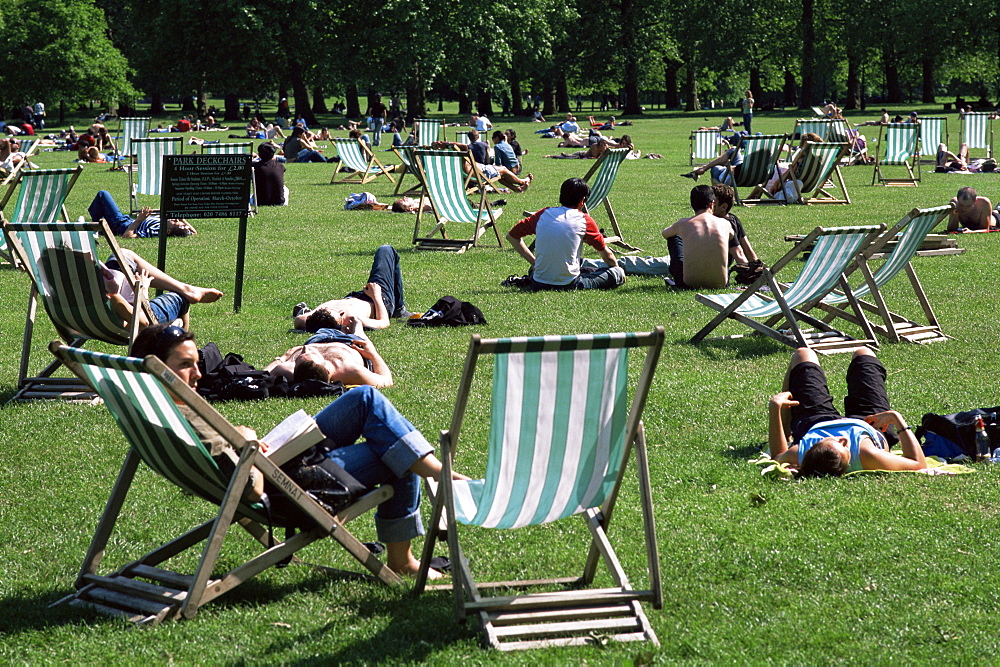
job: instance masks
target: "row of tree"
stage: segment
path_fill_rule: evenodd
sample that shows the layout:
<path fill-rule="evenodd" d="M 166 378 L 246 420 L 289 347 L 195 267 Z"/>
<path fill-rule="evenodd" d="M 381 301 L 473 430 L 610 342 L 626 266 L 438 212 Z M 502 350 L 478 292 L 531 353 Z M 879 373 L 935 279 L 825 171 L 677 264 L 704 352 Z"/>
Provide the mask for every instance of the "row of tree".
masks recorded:
<path fill-rule="evenodd" d="M 0 72 L 4 72 L 0 103 L 7 112 L 37 98 L 48 104 L 150 98 L 152 112 L 159 112 L 166 97 L 205 99 L 210 95 L 225 98 L 225 119 L 237 119 L 240 99 L 267 99 L 287 95 L 306 118 L 326 110 L 325 99 L 335 96 L 346 100 L 348 116 L 357 117 L 374 91 L 403 93 L 410 117 L 422 115 L 433 97 L 457 98 L 464 114 L 475 106 L 488 113 L 504 98 L 514 113 L 523 111 L 526 92 L 540 97 L 544 113 L 569 110 L 572 95 L 616 91 L 629 114 L 641 113 L 641 91 L 661 90 L 667 106 L 695 110 L 706 97 L 736 100 L 748 86 L 759 102 L 804 107 L 828 98 L 855 109 L 872 97 L 894 104 L 913 98 L 932 103 L 939 96 L 1000 97 L 1000 4 L 995 0 L 909 0 L 904 4 L 873 0 L 716 0 L 708 5 L 694 0 L 512 0 L 493 3 L 470 0 L 349 0 L 336 3 L 287 0 L 0 0 Z"/>

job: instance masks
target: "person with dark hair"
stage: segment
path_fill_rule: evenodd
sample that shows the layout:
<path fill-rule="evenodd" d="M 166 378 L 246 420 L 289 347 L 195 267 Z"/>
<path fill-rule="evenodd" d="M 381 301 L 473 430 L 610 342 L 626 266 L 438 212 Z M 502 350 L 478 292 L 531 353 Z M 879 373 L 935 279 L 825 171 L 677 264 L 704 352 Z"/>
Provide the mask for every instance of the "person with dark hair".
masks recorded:
<path fill-rule="evenodd" d="M 506 237 L 512 246 L 530 265 L 530 284 L 535 290 L 610 289 L 621 286 L 625 281 L 625 271 L 618 266 L 613 252 L 608 248 L 596 223 L 583 209 L 590 192 L 590 186 L 580 178 L 572 178 L 563 182 L 560 193 L 560 206 L 544 208 L 514 225 Z M 585 242 L 597 251 L 606 267 L 583 272 L 580 264 L 581 242 Z M 535 253 L 526 246 L 523 238 L 529 235 L 535 235 Z"/>
<path fill-rule="evenodd" d="M 293 129 L 290 136 L 286 140 L 283 145 L 283 152 L 288 162 L 320 162 L 324 163 L 328 161 L 315 147 L 308 139 L 305 135 L 306 129 L 300 125 L 296 125 Z"/>
<path fill-rule="evenodd" d="M 704 173 L 711 172 L 712 182 L 733 185 L 732 178 L 726 165 L 732 164 L 734 170 L 738 171 L 741 167 L 743 159 L 742 142 L 745 135 L 742 131 L 722 139 L 732 146 L 715 159 L 690 171 L 680 175 L 686 178 L 690 178 L 696 181 Z"/>
<path fill-rule="evenodd" d="M 260 144 L 258 148 L 259 160 L 253 163 L 256 203 L 262 206 L 283 206 L 288 204 L 289 198 L 289 189 L 284 185 L 285 166 L 275 159 L 275 145 L 268 141 Z"/>
<path fill-rule="evenodd" d="M 470 129 L 468 133 L 469 144 L 463 144 L 455 142 L 435 142 L 435 148 L 455 148 L 462 151 L 469 151 L 478 168 L 487 179 L 498 179 L 501 184 L 520 194 L 527 190 L 534 177 L 530 173 L 523 179 L 504 166 L 495 166 L 492 162 L 488 144 L 480 140 L 480 133 L 475 129 Z M 463 163 L 463 167 L 467 172 L 472 168 L 468 165 Z"/>
<path fill-rule="evenodd" d="M 303 302 L 293 308 L 293 328 L 316 332 L 322 328 L 340 329 L 353 318 L 363 327 L 369 329 L 383 329 L 390 325 L 390 318 L 407 319 L 410 315 L 405 306 L 403 282 L 399 255 L 391 245 L 383 245 L 376 250 L 366 286 L 360 291 L 351 292 L 343 298 L 326 301 L 312 310 Z"/>
<path fill-rule="evenodd" d="M 274 376 L 285 377 L 294 382 L 310 379 L 317 379 L 326 382 L 341 382 L 345 385 L 369 385 L 381 388 L 393 386 L 393 378 L 389 367 L 371 342 L 364 334 L 360 323 L 354 316 L 347 316 L 340 330 L 322 329 L 307 340 L 305 344 L 291 348 L 264 368 Z"/>
<path fill-rule="evenodd" d="M 420 565 L 411 550 L 411 539 L 424 533 L 420 515 L 420 477 L 439 477 L 442 463 L 434 454 L 434 448 L 414 426 L 374 387 L 364 386 L 349 390 L 314 416 L 315 422 L 325 437 L 323 441 L 282 466 L 285 472 L 332 513 L 342 508 L 325 503 L 334 493 L 324 494 L 323 479 L 340 484 L 344 472 L 369 490 L 383 484 L 391 485 L 394 492 L 391 498 L 381 503 L 375 516 L 378 538 L 386 544 L 387 566 L 400 575 L 415 575 Z M 191 389 L 196 389 L 201 375 L 198 365 L 199 353 L 193 335 L 179 327 L 159 325 L 145 329 L 137 338 L 132 350 L 133 356 L 157 356 Z M 233 471 L 238 455 L 218 433 L 185 404 L 178 407 L 221 468 Z M 265 484 L 261 473 L 254 468 L 244 496 L 254 502 L 266 494 L 280 496 L 280 490 Z M 257 439 L 257 433 L 244 426 L 236 426 L 245 438 Z M 441 573 L 431 570 L 430 578 L 440 578 Z M 452 473 L 456 479 L 469 479 L 458 473 Z M 262 441 L 262 450 L 267 451 L 267 443 Z"/>
<path fill-rule="evenodd" d="M 967 186 L 959 189 L 956 197 L 951 200 L 953 207 L 949 217 L 947 231 L 957 231 L 962 228 L 967 232 L 987 232 L 1000 226 L 1000 212 L 992 210 L 992 205 L 989 199 L 979 195 L 975 189 Z"/>
<path fill-rule="evenodd" d="M 506 133 L 498 130 L 493 132 L 492 136 L 492 140 L 494 144 L 494 164 L 504 167 L 515 174 L 520 172 L 521 167 L 512 147 L 507 141 Z"/>
<path fill-rule="evenodd" d="M 691 189 L 690 204 L 696 215 L 680 220 L 663 230 L 662 235 L 667 240 L 670 259 L 670 269 L 673 285 L 678 288 L 714 288 L 725 287 L 728 282 L 729 248 L 735 238 L 734 228 L 729 221 L 714 214 L 715 193 L 711 185 L 699 185 Z"/>
<path fill-rule="evenodd" d="M 816 354 L 811 348 L 799 348 L 793 354 L 780 392 L 769 401 L 769 452 L 772 459 L 796 467 L 798 477 L 823 476 L 840 476 L 852 470 L 919 470 L 927 467 L 924 454 L 911 428 L 897 411 L 891 409 L 885 386 L 886 369 L 869 348 L 860 348 L 855 352 L 847 371 L 847 394 L 844 400 L 845 417 L 836 410 Z M 888 451 L 895 442 L 901 443 L 903 456 L 898 456 Z"/>
<path fill-rule="evenodd" d="M 113 234 L 125 238 L 159 238 L 162 219 L 159 215 L 153 215 L 151 207 L 143 207 L 135 217 L 127 215 L 121 211 L 108 191 L 101 190 L 96 195 L 89 207 L 88 211 L 93 221 L 105 220 Z M 196 230 L 190 223 L 183 219 L 167 219 L 167 236 L 187 236 L 197 234 Z"/>

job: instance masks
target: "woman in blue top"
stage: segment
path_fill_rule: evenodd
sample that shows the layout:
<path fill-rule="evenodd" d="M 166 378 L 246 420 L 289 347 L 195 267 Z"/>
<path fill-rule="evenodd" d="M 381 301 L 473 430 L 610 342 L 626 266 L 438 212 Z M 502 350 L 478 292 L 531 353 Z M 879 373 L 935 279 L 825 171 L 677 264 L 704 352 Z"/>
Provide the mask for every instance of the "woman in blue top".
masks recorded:
<path fill-rule="evenodd" d="M 899 413 L 891 409 L 885 388 L 886 370 L 870 349 L 861 347 L 854 354 L 847 372 L 847 395 L 843 401 L 846 417 L 837 412 L 815 352 L 808 348 L 799 348 L 793 353 L 782 391 L 771 398 L 769 406 L 769 447 L 771 458 L 797 467 L 798 477 L 840 475 L 856 470 L 918 470 L 926 467 L 923 452 L 912 431 Z M 889 448 L 897 441 L 902 445 L 903 457 L 890 453 Z"/>

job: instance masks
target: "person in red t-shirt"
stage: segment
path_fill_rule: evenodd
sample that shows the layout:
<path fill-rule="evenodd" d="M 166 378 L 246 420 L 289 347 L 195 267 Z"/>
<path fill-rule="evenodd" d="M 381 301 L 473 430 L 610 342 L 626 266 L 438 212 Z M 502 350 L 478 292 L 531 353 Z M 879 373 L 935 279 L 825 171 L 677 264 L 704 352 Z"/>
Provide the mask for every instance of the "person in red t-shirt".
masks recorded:
<path fill-rule="evenodd" d="M 184 117 L 177 122 L 176 127 L 176 131 L 181 132 L 186 132 L 191 130 L 191 123 L 189 119 Z"/>

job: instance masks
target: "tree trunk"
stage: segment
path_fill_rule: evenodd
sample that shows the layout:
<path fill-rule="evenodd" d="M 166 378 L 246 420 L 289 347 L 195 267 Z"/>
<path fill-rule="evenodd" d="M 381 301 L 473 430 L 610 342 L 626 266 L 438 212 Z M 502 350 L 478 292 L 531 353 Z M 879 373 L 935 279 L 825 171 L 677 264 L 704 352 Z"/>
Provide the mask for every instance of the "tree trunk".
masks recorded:
<path fill-rule="evenodd" d="M 936 65 L 932 56 L 926 56 L 921 60 L 922 68 L 922 102 L 927 103 L 935 103 L 934 71 Z"/>
<path fill-rule="evenodd" d="M 685 108 L 686 111 L 697 111 L 701 109 L 700 102 L 697 95 L 697 89 L 696 68 L 693 48 L 689 53 L 689 57 L 686 59 L 687 63 L 686 72 L 685 89 L 684 94 L 686 99 Z"/>
<path fill-rule="evenodd" d="M 522 94 L 520 82 L 520 79 L 516 71 L 512 68 L 509 74 L 510 80 L 510 91 L 512 114 L 515 116 L 521 115 L 523 109 L 522 104 Z"/>
<path fill-rule="evenodd" d="M 552 83 L 547 81 L 542 85 L 542 112 L 543 116 L 555 113 L 554 95 Z"/>
<path fill-rule="evenodd" d="M 297 60 L 289 60 L 289 70 L 294 98 L 294 112 L 300 114 L 309 126 L 317 125 L 317 121 L 311 110 L 308 91 L 303 77 L 302 66 Z"/>
<path fill-rule="evenodd" d="M 665 105 L 667 109 L 675 109 L 680 107 L 680 102 L 678 88 L 678 72 L 683 63 L 679 61 L 675 61 L 668 59 L 664 59 L 665 71 L 664 77 L 665 97 Z"/>
<path fill-rule="evenodd" d="M 477 95 L 476 108 L 480 114 L 484 114 L 489 117 L 493 115 L 493 111 L 491 101 L 491 97 L 490 92 L 480 87 L 477 91 Z"/>
<path fill-rule="evenodd" d="M 328 113 L 329 109 L 326 104 L 323 88 L 320 85 L 313 88 L 313 103 L 312 110 L 314 114 L 323 113 Z"/>
<path fill-rule="evenodd" d="M 815 37 L 814 14 L 814 0 L 802 0 L 802 38 L 803 42 L 802 53 L 802 84 L 800 104 L 800 108 L 806 108 L 814 103 L 815 91 L 814 85 Z"/>
<path fill-rule="evenodd" d="M 59 121 L 60 125 L 65 124 L 65 101 L 60 98 L 59 105 Z M 2 115 L 0 115 L 0 118 L 2 118 Z"/>
<path fill-rule="evenodd" d="M 555 98 L 555 108 L 561 113 L 569 113 L 571 110 L 567 84 L 565 75 L 561 70 L 557 75 L 554 82 L 555 86 L 554 90 Z"/>
<path fill-rule="evenodd" d="M 620 22 L 621 30 L 620 35 L 622 51 L 625 55 L 623 88 L 625 100 L 623 111 L 624 115 L 638 115 L 642 113 L 639 97 L 639 90 L 638 53 L 636 52 L 637 22 L 635 14 L 636 9 L 634 0 L 621 0 L 620 11 Z"/>
<path fill-rule="evenodd" d="M 224 98 L 224 116 L 223 120 L 228 121 L 239 121 L 241 117 L 240 112 L 239 96 L 236 94 L 227 94 Z"/>
<path fill-rule="evenodd" d="M 795 107 L 797 104 L 797 100 L 796 83 L 794 75 L 789 69 L 785 69 L 784 72 L 783 95 L 785 107 Z"/>
<path fill-rule="evenodd" d="M 887 101 L 890 103 L 901 103 L 903 100 L 902 90 L 900 84 L 898 65 L 895 58 L 895 54 L 888 51 L 883 52 L 885 80 L 887 92 Z"/>
<path fill-rule="evenodd" d="M 350 119 L 361 117 L 361 111 L 359 105 L 359 98 L 357 86 L 355 83 L 349 83 L 345 88 L 345 102 L 346 106 L 345 117 Z"/>
<path fill-rule="evenodd" d="M 161 115 L 165 113 L 165 109 L 163 104 L 162 95 L 160 92 L 152 92 L 150 98 L 150 104 L 149 113 L 152 115 Z"/>
<path fill-rule="evenodd" d="M 861 65 L 861 55 L 849 52 L 848 55 L 848 66 L 846 84 L 846 98 L 844 102 L 844 108 L 847 110 L 855 110 L 861 107 L 860 69 Z"/>
<path fill-rule="evenodd" d="M 196 112 L 196 108 L 195 104 L 196 96 L 186 95 L 182 101 L 181 111 L 191 113 Z"/>
<path fill-rule="evenodd" d="M 457 94 L 458 100 L 458 113 L 461 115 L 470 115 L 472 112 L 472 104 L 470 96 L 468 92 L 466 84 L 463 83 L 458 86 Z"/>

